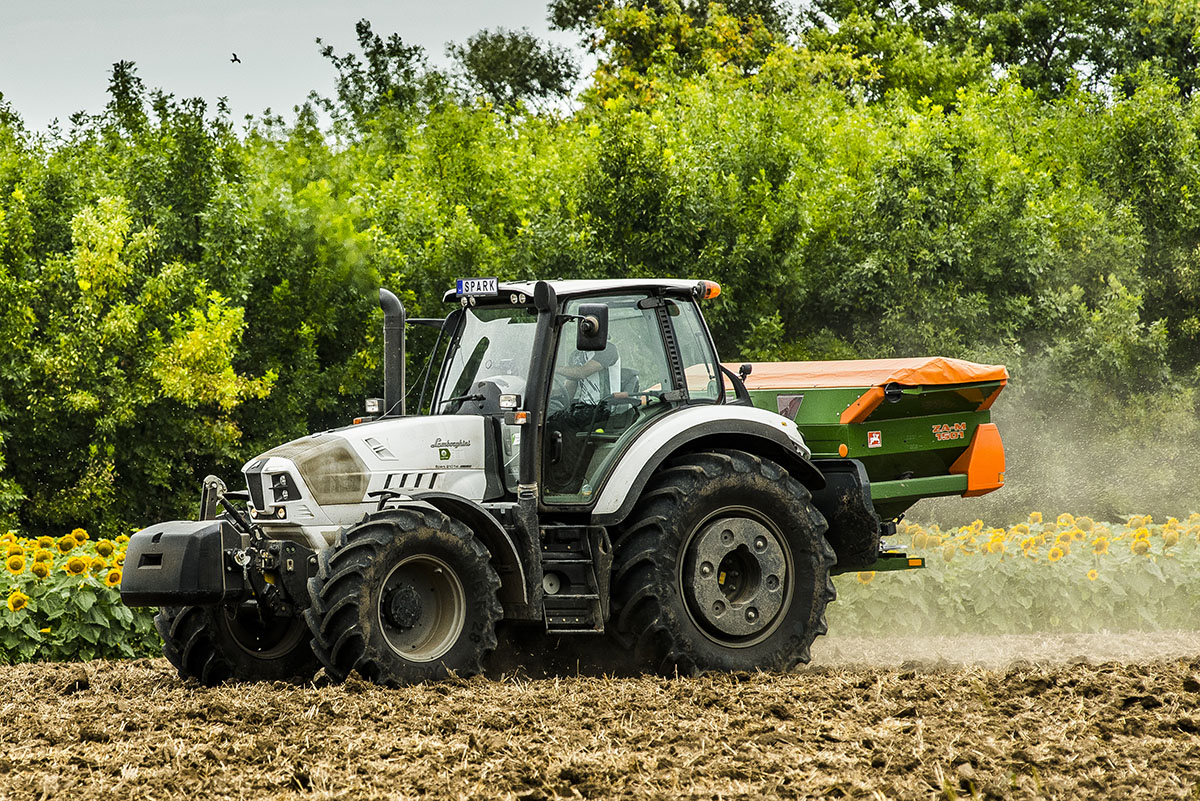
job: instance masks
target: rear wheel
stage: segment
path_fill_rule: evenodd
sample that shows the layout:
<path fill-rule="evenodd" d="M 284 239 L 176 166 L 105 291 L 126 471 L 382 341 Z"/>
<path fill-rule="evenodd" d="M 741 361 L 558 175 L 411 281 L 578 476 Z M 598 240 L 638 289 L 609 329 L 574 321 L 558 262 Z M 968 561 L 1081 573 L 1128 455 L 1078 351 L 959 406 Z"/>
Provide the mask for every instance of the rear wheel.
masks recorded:
<path fill-rule="evenodd" d="M 617 633 L 646 667 L 666 672 L 763 668 L 785 670 L 809 661 L 812 641 L 826 630 L 824 610 L 835 594 L 829 573 L 836 556 L 824 536 L 826 521 L 812 505 L 809 491 L 774 462 L 734 449 L 680 456 L 654 478 L 626 524 L 616 546 L 613 585 Z"/>
<path fill-rule="evenodd" d="M 238 681 L 309 680 L 321 666 L 310 647 L 311 635 L 303 617 L 261 617 L 254 601 L 239 605 L 163 607 L 155 618 L 155 625 L 164 643 L 163 654 L 177 669 L 182 678 L 194 678 L 206 685 L 215 685 L 230 679 Z"/>
<path fill-rule="evenodd" d="M 305 615 L 315 636 L 313 648 L 332 679 L 343 680 L 352 670 L 378 683 L 396 686 L 454 675 L 466 676 L 481 672 L 483 657 L 496 646 L 495 626 L 502 612 L 497 596 L 500 583 L 487 550 L 466 526 L 431 508 L 394 509 L 367 518 L 342 532 L 335 547 L 321 554 L 319 573 L 308 582 L 312 605 Z"/>

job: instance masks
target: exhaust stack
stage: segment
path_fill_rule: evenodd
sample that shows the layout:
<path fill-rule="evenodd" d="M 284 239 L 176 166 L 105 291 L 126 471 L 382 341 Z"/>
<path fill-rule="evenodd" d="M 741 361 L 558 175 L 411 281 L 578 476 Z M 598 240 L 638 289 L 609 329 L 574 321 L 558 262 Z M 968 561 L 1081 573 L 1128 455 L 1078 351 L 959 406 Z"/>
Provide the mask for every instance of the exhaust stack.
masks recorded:
<path fill-rule="evenodd" d="M 383 341 L 384 393 L 384 417 L 405 415 L 405 325 L 406 315 L 402 304 L 398 297 L 387 289 L 379 288 L 379 301 L 384 314 Z"/>

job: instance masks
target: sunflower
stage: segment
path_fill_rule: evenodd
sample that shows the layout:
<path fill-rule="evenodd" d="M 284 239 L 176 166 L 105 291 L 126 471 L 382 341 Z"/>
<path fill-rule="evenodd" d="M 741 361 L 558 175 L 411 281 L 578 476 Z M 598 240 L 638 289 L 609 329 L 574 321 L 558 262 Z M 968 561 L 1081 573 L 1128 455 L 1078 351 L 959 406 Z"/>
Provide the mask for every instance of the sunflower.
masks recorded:
<path fill-rule="evenodd" d="M 14 590 L 12 594 L 8 597 L 7 604 L 9 610 L 14 613 L 20 611 L 26 607 L 30 597 L 19 590 Z"/>
<path fill-rule="evenodd" d="M 1095 581 L 1098 577 L 1098 571 L 1095 569 L 1090 569 L 1087 574 L 1087 578 L 1091 581 Z"/>
<path fill-rule="evenodd" d="M 1145 539 L 1135 539 L 1131 545 L 1131 549 L 1135 554 L 1142 555 L 1146 555 L 1149 550 L 1149 542 Z"/>
<path fill-rule="evenodd" d="M 25 549 L 20 543 L 8 543 L 5 549 L 5 555 L 8 556 L 23 554 Z"/>
<path fill-rule="evenodd" d="M 1047 558 L 1051 562 L 1055 562 L 1061 559 L 1065 554 L 1063 548 L 1057 545 L 1048 550 Z"/>
<path fill-rule="evenodd" d="M 89 534 L 84 528 L 76 528 L 68 535 L 73 538 L 80 544 L 81 544 L 89 539 Z"/>
<path fill-rule="evenodd" d="M 25 558 L 23 554 L 15 554 L 9 556 L 6 561 L 6 566 L 9 572 L 15 575 L 24 571 L 26 563 Z"/>
<path fill-rule="evenodd" d="M 1174 530 L 1169 530 L 1164 532 L 1163 537 L 1165 547 L 1170 547 L 1176 545 L 1179 540 L 1179 532 Z"/>
<path fill-rule="evenodd" d="M 37 547 L 41 549 L 48 550 L 54 548 L 55 544 L 54 538 L 47 535 L 42 535 L 37 538 L 36 543 Z"/>
<path fill-rule="evenodd" d="M 1109 542 L 1106 538 L 1101 536 L 1092 541 L 1092 545 L 1093 553 L 1098 555 L 1101 554 L 1107 554 L 1109 551 Z"/>
<path fill-rule="evenodd" d="M 1092 518 L 1086 516 L 1075 518 L 1075 526 L 1086 532 L 1090 532 L 1094 527 L 1095 524 Z"/>
<path fill-rule="evenodd" d="M 1147 523 L 1146 517 L 1135 515 L 1128 518 L 1126 525 L 1128 528 L 1135 529 L 1145 526 Z"/>
<path fill-rule="evenodd" d="M 1004 542 L 1001 540 L 991 540 L 986 547 L 987 552 L 993 554 L 1003 554 L 1006 550 Z"/>
<path fill-rule="evenodd" d="M 123 566 L 126 556 L 125 551 L 118 551 L 114 556 L 112 560 L 113 564 L 117 566 Z"/>
<path fill-rule="evenodd" d="M 1023 524 L 1018 524 L 1012 527 L 1011 534 L 1015 537 L 1025 537 L 1029 535 L 1030 531 L 1029 525 L 1022 523 Z"/>
<path fill-rule="evenodd" d="M 1039 524 L 1043 523 L 1043 517 L 1040 511 L 1030 512 L 1028 521 L 1030 525 Z"/>
<path fill-rule="evenodd" d="M 56 545 L 60 553 L 64 554 L 68 553 L 76 547 L 79 543 L 70 535 L 65 535 L 57 540 Z"/>
<path fill-rule="evenodd" d="M 37 561 L 30 566 L 30 572 L 39 579 L 43 579 L 48 577 L 51 571 L 51 567 L 49 563 L 45 562 Z"/>
<path fill-rule="evenodd" d="M 942 555 L 945 562 L 950 562 L 953 558 L 957 549 L 953 544 L 948 544 L 943 547 Z"/>
<path fill-rule="evenodd" d="M 928 542 L 928 536 L 922 531 L 918 531 L 912 538 L 912 544 L 915 549 L 924 549 Z"/>
<path fill-rule="evenodd" d="M 105 584 L 109 587 L 114 587 L 120 584 L 122 577 L 122 571 L 118 568 L 114 568 L 109 570 L 105 578 Z"/>
<path fill-rule="evenodd" d="M 79 556 L 74 556 L 69 559 L 64 567 L 65 571 L 72 575 L 81 575 L 87 572 L 89 566 L 89 562 L 85 557 Z"/>
<path fill-rule="evenodd" d="M 103 557 L 107 557 L 111 555 L 115 549 L 115 544 L 110 540 L 106 539 L 102 539 L 95 544 L 96 553 Z"/>
<path fill-rule="evenodd" d="M 1139 527 L 1135 530 L 1133 535 L 1135 540 L 1148 540 L 1150 536 L 1150 532 L 1145 526 Z"/>
<path fill-rule="evenodd" d="M 1061 528 L 1066 528 L 1074 525 L 1075 521 L 1074 517 L 1069 513 L 1064 512 L 1057 517 L 1056 521 L 1056 525 Z"/>
<path fill-rule="evenodd" d="M 107 560 L 100 556 L 95 556 L 90 559 L 89 564 L 91 571 L 97 573 L 106 570 L 109 566 Z"/>
<path fill-rule="evenodd" d="M 124 534 L 120 534 L 115 539 L 116 544 L 124 544 L 129 542 L 129 537 Z"/>
<path fill-rule="evenodd" d="M 16 531 L 9 530 L 4 534 L 0 536 L 0 542 L 15 542 L 17 538 Z"/>

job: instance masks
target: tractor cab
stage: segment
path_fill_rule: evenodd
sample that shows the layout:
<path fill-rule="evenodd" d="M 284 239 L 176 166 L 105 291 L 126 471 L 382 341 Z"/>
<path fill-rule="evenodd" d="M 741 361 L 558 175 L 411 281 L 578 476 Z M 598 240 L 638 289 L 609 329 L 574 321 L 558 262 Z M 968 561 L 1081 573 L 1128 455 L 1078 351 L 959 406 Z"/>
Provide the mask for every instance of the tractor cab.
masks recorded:
<path fill-rule="evenodd" d="M 553 506 L 589 504 L 610 473 L 613 462 L 648 425 L 682 405 L 722 403 L 726 392 L 713 343 L 697 304 L 699 298 L 716 296 L 720 289 L 712 282 L 564 281 L 537 285 L 498 283 L 477 279 L 463 282 L 445 297 L 461 306 L 446 320 L 449 342 L 430 406 L 431 414 L 485 415 L 495 419 L 505 489 L 515 494 L 521 484 L 539 484 L 542 503 Z M 520 451 L 531 446 L 542 456 L 530 465 L 534 474 L 522 478 Z"/>

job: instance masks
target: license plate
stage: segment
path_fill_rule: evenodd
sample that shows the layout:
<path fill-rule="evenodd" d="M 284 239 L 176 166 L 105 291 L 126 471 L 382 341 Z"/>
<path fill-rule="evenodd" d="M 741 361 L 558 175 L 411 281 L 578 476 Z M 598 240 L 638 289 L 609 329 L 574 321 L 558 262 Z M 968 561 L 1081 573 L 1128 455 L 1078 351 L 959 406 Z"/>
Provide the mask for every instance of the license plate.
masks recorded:
<path fill-rule="evenodd" d="M 457 294 L 460 296 L 493 296 L 498 294 L 498 278 L 490 277 L 492 278 L 479 278 L 457 279 Z"/>

